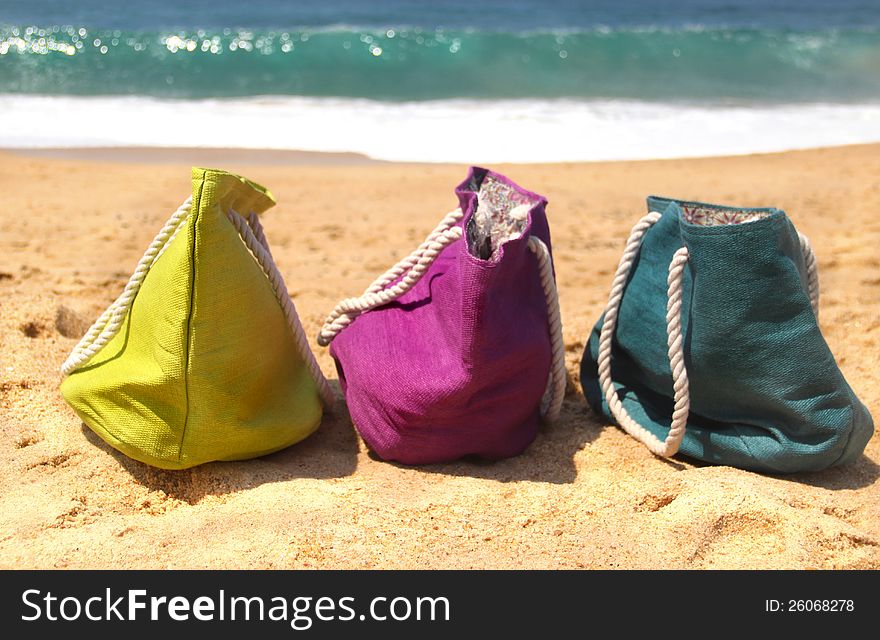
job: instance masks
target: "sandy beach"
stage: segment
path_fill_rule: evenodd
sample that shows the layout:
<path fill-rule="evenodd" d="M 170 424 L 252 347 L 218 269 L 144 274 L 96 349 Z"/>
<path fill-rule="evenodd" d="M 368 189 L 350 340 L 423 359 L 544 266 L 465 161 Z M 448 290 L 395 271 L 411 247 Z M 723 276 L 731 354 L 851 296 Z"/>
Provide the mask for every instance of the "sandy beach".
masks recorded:
<path fill-rule="evenodd" d="M 413 469 L 373 458 L 352 427 L 342 401 L 307 441 L 262 459 L 165 472 L 128 459 L 95 436 L 60 399 L 58 367 L 92 320 L 118 295 L 146 246 L 171 212 L 189 195 L 191 163 L 216 165 L 269 186 L 280 203 L 263 217 L 266 233 L 324 373 L 339 392 L 332 360 L 313 340 L 325 316 L 340 298 L 359 293 L 375 276 L 413 249 L 456 202 L 452 190 L 465 174 L 466 166 L 371 163 L 359 156 L 213 151 L 75 151 L 42 156 L 0 152 L 0 297 L 0 568 L 880 568 L 880 438 L 874 437 L 856 464 L 812 474 L 772 477 L 729 468 L 658 459 L 626 434 L 591 414 L 575 376 L 586 338 L 605 304 L 612 276 L 631 225 L 644 213 L 644 197 L 653 194 L 747 206 L 780 206 L 812 241 L 821 267 L 821 328 L 845 376 L 877 420 L 880 409 L 880 144 L 740 157 L 633 162 L 492 166 L 527 188 L 547 196 L 571 382 L 559 424 L 545 428 L 523 456 L 495 463 L 460 462 Z"/>

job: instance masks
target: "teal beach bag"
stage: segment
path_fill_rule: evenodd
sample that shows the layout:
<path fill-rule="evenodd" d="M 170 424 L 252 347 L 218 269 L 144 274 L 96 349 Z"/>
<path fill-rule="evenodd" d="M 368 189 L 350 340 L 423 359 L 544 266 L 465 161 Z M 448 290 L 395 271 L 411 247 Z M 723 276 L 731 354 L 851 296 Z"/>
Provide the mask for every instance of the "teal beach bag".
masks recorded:
<path fill-rule="evenodd" d="M 847 384 L 818 327 L 819 286 L 815 258 L 806 238 L 798 233 L 783 211 L 776 209 L 742 209 L 653 197 L 648 199 L 649 212 L 633 229 L 614 279 L 606 311 L 593 330 L 581 364 L 581 382 L 590 405 L 662 457 L 680 453 L 706 462 L 771 473 L 786 473 L 817 470 L 854 461 L 862 452 L 873 433 L 872 417 Z"/>

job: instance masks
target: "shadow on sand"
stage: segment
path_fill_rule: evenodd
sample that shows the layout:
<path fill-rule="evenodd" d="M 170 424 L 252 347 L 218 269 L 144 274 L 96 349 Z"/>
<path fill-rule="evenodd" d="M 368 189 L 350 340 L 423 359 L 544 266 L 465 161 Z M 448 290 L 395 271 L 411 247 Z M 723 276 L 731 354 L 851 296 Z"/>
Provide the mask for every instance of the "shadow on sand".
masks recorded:
<path fill-rule="evenodd" d="M 172 471 L 159 469 L 129 458 L 108 445 L 85 425 L 81 427 L 87 440 L 110 454 L 136 481 L 152 490 L 159 490 L 170 496 L 193 505 L 206 496 L 229 494 L 253 488 L 268 483 L 280 482 L 297 478 L 327 479 L 351 475 L 356 470 L 359 445 L 344 403 L 338 400 L 332 413 L 326 413 L 318 430 L 306 439 L 281 451 L 257 459 L 231 462 L 214 462 L 183 470 Z M 330 383 L 338 393 L 338 384 L 334 381 Z"/>

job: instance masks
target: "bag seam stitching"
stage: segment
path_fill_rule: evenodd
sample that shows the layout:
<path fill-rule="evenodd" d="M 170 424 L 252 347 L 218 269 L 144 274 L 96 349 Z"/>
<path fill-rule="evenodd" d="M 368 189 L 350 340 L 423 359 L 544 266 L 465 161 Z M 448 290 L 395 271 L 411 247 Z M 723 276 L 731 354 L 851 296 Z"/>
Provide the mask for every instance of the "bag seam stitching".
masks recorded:
<path fill-rule="evenodd" d="M 191 213 L 193 215 L 192 226 L 193 231 L 189 258 L 191 267 L 190 292 L 187 316 L 185 348 L 186 352 L 183 376 L 186 402 L 186 409 L 178 454 L 178 462 L 182 462 L 182 457 L 190 414 L 190 391 L 189 386 L 191 349 L 192 345 L 192 325 L 196 280 L 196 262 L 195 258 L 197 237 L 197 226 L 200 218 L 201 198 L 207 176 L 203 174 L 197 196 L 194 200 Z"/>

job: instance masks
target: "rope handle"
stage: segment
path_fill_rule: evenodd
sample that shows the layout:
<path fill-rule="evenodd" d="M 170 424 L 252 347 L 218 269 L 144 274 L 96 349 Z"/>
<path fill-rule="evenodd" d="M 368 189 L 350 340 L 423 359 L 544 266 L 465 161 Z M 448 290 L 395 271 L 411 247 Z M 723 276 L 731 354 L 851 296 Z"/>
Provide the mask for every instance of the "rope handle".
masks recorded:
<path fill-rule="evenodd" d="M 537 236 L 530 236 L 528 243 L 529 248 L 536 256 L 539 268 L 539 273 L 547 307 L 549 332 L 551 341 L 551 367 L 545 391 L 542 398 L 540 413 L 548 423 L 554 423 L 559 417 L 565 393 L 567 379 L 565 361 L 565 350 L 557 288 L 554 276 L 552 258 L 546 244 Z"/>
<path fill-rule="evenodd" d="M 402 259 L 374 281 L 361 296 L 345 299 L 339 302 L 327 317 L 317 339 L 319 345 L 328 346 L 336 336 L 362 313 L 394 301 L 412 288 L 421 278 L 447 245 L 462 237 L 462 229 L 456 225 L 463 216 L 461 209 L 455 209 L 447 214 L 423 242 L 408 256 Z M 401 280 L 389 289 L 385 287 L 402 276 Z"/>
<path fill-rule="evenodd" d="M 361 314 L 396 300 L 415 286 L 446 247 L 462 237 L 462 227 L 456 226 L 463 216 L 461 209 L 456 209 L 447 214 L 429 235 L 422 244 L 376 279 L 361 296 L 345 299 L 338 303 L 328 316 L 318 336 L 318 345 L 326 346 Z M 536 258 L 547 307 L 552 356 L 551 367 L 539 410 L 546 421 L 553 422 L 558 418 L 564 398 L 566 383 L 565 354 L 560 311 L 551 255 L 545 243 L 535 236 L 530 236 L 527 245 Z"/>
<path fill-rule="evenodd" d="M 320 368 L 310 347 L 304 330 L 283 278 L 271 254 L 259 217 L 254 212 L 250 213 L 247 221 L 236 212 L 230 209 L 227 216 L 261 267 L 271 284 L 284 314 L 300 355 L 303 359 L 316 386 L 323 405 L 329 409 L 334 405 L 335 396 Z"/>
<path fill-rule="evenodd" d="M 183 222 L 188 218 L 192 204 L 192 198 L 188 197 L 166 222 L 149 246 L 119 297 L 104 311 L 74 348 L 61 367 L 61 372 L 65 377 L 83 366 L 117 334 L 130 307 L 149 271 L 173 240 L 183 226 Z"/>
<path fill-rule="evenodd" d="M 807 273 L 808 287 L 808 292 L 813 312 L 818 321 L 819 316 L 819 307 L 820 291 L 817 260 L 812 248 L 811 244 L 807 236 L 798 232 L 800 246 L 804 259 Z"/>
<path fill-rule="evenodd" d="M 645 234 L 663 216 L 658 212 L 652 211 L 642 218 L 632 229 L 613 280 L 608 302 L 605 309 L 603 325 L 600 333 L 597 363 L 600 385 L 611 415 L 627 433 L 641 442 L 656 456 L 671 457 L 678 452 L 685 433 L 690 406 L 689 383 L 685 365 L 681 321 L 681 313 L 684 269 L 689 259 L 688 247 L 682 247 L 675 252 L 669 264 L 667 283 L 667 311 L 666 315 L 668 355 L 673 379 L 674 404 L 669 433 L 662 441 L 632 418 L 623 406 L 611 377 L 611 355 L 619 308 L 629 274 Z M 805 235 L 798 233 L 807 271 L 808 290 L 812 309 L 818 320 L 819 300 L 819 287 L 817 261 L 808 239 Z"/>
<path fill-rule="evenodd" d="M 191 213 L 191 196 L 172 215 L 157 235 L 145 253 L 120 296 L 107 309 L 92 326 L 76 346 L 62 366 L 62 374 L 68 375 L 83 366 L 119 332 L 124 319 L 130 308 L 149 271 L 175 238 Z M 271 283 L 300 353 L 307 366 L 325 407 L 332 407 L 335 397 L 310 348 L 293 303 L 272 255 L 258 216 L 251 211 L 247 220 L 233 210 L 228 210 L 227 216 Z"/>

